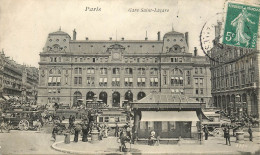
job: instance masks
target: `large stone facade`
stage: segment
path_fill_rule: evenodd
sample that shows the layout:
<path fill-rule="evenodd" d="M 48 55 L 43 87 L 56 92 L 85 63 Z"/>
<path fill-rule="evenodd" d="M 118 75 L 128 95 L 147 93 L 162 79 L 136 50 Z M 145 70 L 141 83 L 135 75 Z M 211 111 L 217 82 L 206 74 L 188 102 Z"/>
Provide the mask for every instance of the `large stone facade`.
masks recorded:
<path fill-rule="evenodd" d="M 84 104 L 96 94 L 98 98 L 107 103 L 109 107 L 121 107 L 124 100 L 137 101 L 152 92 L 180 93 L 199 101 L 208 103 L 211 96 L 211 92 L 209 62 L 204 56 L 197 56 L 197 49 L 194 56 L 189 50 L 188 37 L 188 33 L 185 34 L 174 31 L 165 34 L 162 40 L 160 38 L 160 32 L 158 32 L 158 40 L 149 40 L 146 38 L 143 40 L 126 40 L 123 38 L 120 40 L 92 40 L 76 40 L 76 32 L 74 29 L 73 34 L 73 39 L 65 32 L 59 31 L 49 34 L 44 48 L 40 55 L 40 64 L 38 103 L 45 104 L 58 102 L 72 105 L 82 100 Z"/>
<path fill-rule="evenodd" d="M 25 65 L 22 65 L 17 63 L 13 60 L 6 56 L 4 52 L 2 51 L 0 55 L 0 96 L 5 98 L 6 99 L 14 98 L 16 99 L 20 98 L 20 100 L 22 99 L 25 101 L 29 99 L 30 100 L 36 100 L 37 98 L 38 77 L 39 76 L 38 69 L 34 67 L 30 67 Z"/>
<path fill-rule="evenodd" d="M 259 98 L 260 94 L 259 87 L 259 63 L 260 59 L 259 46 L 259 35 L 258 39 L 257 49 L 252 49 L 242 48 L 220 44 L 218 40 L 220 34 L 218 33 L 215 40 L 215 45 L 212 50 L 210 54 L 212 59 L 211 62 L 212 90 L 212 94 L 214 106 L 222 109 L 229 112 L 232 108 L 234 113 L 238 113 L 238 103 L 242 103 L 243 110 L 249 114 L 259 117 L 260 108 L 259 105 Z M 220 32 L 221 24 L 220 22 L 216 28 L 216 32 Z"/>

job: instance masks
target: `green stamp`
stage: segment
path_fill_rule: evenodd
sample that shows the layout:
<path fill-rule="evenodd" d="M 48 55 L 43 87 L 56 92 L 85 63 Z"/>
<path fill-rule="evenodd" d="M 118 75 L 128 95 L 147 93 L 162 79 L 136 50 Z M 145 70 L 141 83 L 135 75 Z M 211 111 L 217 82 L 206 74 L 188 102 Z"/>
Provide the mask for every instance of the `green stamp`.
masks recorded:
<path fill-rule="evenodd" d="M 259 21 L 260 7 L 251 6 L 240 4 L 232 3 L 228 3 L 228 8 L 226 17 L 226 21 L 224 31 L 223 43 L 225 44 L 242 47 L 251 48 L 256 48 L 257 41 L 257 37 Z"/>

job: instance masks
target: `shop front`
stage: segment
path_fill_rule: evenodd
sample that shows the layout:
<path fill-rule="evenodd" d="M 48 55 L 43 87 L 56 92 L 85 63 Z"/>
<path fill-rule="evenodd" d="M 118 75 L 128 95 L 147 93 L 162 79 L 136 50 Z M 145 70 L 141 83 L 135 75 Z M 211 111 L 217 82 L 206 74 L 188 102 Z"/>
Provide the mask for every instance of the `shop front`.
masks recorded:
<path fill-rule="evenodd" d="M 199 139 L 202 128 L 201 123 L 203 115 L 202 110 L 205 106 L 205 104 L 192 99 L 180 94 L 170 94 L 152 93 L 147 96 L 139 101 L 135 103 L 131 103 L 131 108 L 134 113 L 134 132 L 136 140 L 141 139 L 145 139 L 149 138 L 151 131 L 155 131 L 157 137 L 170 139 L 169 138 L 177 139 L 175 138 Z"/>
<path fill-rule="evenodd" d="M 192 138 L 192 133 L 196 133 L 198 129 L 198 124 L 199 120 L 197 116 L 195 111 L 180 111 L 182 112 L 174 111 L 157 111 L 159 112 L 151 111 L 143 111 L 142 114 L 138 131 L 138 137 L 141 138 L 147 138 L 151 135 L 148 134 L 153 130 L 154 132 L 155 130 L 156 136 L 160 136 L 160 138 Z"/>

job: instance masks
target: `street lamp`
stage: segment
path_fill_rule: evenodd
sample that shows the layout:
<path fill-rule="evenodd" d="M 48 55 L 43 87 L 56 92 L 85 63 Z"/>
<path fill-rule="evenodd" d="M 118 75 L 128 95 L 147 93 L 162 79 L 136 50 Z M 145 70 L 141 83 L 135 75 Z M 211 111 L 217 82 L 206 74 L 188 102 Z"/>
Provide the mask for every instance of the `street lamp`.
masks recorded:
<path fill-rule="evenodd" d="M 242 129 L 242 128 L 241 124 L 242 126 L 241 120 L 242 116 L 241 116 L 243 109 L 242 110 L 243 106 L 242 108 L 241 98 L 239 94 L 236 95 L 237 109 L 236 107 L 237 111 L 237 115 L 239 124 L 238 131 L 237 133 L 236 131 L 236 142 L 238 143 L 242 143 L 244 140 L 244 133 Z"/>
<path fill-rule="evenodd" d="M 91 135 L 91 143 L 95 143 L 98 142 L 99 138 L 99 133 L 97 129 L 97 119 L 99 107 L 101 106 L 102 102 L 102 100 L 97 100 L 97 96 L 96 93 L 93 97 L 93 101 L 91 102 L 94 112 L 94 122 L 95 122 L 92 128 Z"/>

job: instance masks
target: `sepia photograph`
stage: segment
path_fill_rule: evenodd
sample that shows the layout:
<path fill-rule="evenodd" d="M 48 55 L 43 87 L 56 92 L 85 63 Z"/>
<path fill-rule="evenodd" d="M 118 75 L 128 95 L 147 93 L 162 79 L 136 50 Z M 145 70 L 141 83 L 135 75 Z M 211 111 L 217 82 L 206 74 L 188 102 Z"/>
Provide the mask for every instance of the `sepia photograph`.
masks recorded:
<path fill-rule="evenodd" d="M 71 154 L 158 154 L 249 155 L 260 155 L 260 34 L 259 30 L 260 0 L 159 0 L 13 0 L 0 0 L 0 155 Z"/>

